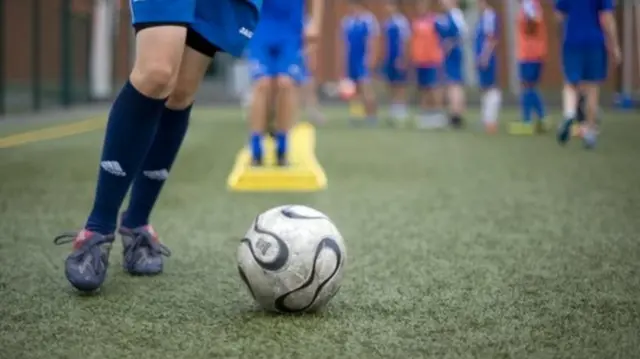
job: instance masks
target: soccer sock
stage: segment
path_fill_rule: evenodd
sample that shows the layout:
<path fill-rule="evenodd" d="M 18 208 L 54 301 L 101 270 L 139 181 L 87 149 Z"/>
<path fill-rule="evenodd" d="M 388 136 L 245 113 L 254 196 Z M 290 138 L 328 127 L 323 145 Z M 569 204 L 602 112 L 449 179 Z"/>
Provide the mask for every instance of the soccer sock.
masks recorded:
<path fill-rule="evenodd" d="M 531 91 L 531 95 L 533 104 L 533 108 L 539 120 L 543 120 L 546 116 L 546 111 L 543 100 L 540 94 L 537 89 L 538 88 L 532 88 Z"/>
<path fill-rule="evenodd" d="M 396 119 L 398 118 L 398 105 L 395 103 L 391 103 L 389 107 L 389 114 L 391 118 L 395 120 Z"/>
<path fill-rule="evenodd" d="M 103 146 L 94 204 L 85 226 L 87 230 L 93 231 L 104 235 L 113 233 L 115 229 L 119 210 L 134 177 L 138 172 L 155 136 L 157 124 L 164 108 L 165 99 L 152 99 L 142 94 L 131 85 L 128 81 L 114 102 L 110 112 Z"/>
<path fill-rule="evenodd" d="M 565 119 L 574 119 L 576 114 L 577 105 L 578 99 L 576 91 L 572 88 L 566 85 L 563 91 L 563 114 Z"/>
<path fill-rule="evenodd" d="M 278 158 L 283 158 L 286 156 L 288 149 L 287 150 L 288 141 L 288 137 L 287 132 L 280 131 L 278 132 L 277 132 L 275 137 L 276 143 L 276 154 Z"/>
<path fill-rule="evenodd" d="M 129 206 L 125 213 L 122 225 L 128 228 L 134 228 L 149 224 L 149 217 L 172 167 L 187 132 L 191 110 L 191 105 L 187 109 L 179 110 L 165 109 L 160 119 L 155 137 L 142 166 L 140 171 L 133 182 L 130 199 Z"/>
<path fill-rule="evenodd" d="M 489 103 L 490 93 L 489 91 L 485 91 L 482 95 L 481 100 L 481 113 L 483 123 L 487 124 L 491 122 L 489 111 Z"/>
<path fill-rule="evenodd" d="M 262 161 L 263 157 L 262 138 L 262 133 L 256 132 L 255 132 L 251 134 L 250 140 L 250 144 L 252 156 L 253 161 Z"/>
<path fill-rule="evenodd" d="M 531 119 L 532 115 L 533 107 L 531 92 L 530 88 L 523 88 L 521 95 L 521 102 L 523 123 L 531 123 Z"/>
<path fill-rule="evenodd" d="M 399 118 L 402 120 L 406 120 L 409 115 L 408 112 L 408 107 L 406 103 L 402 103 L 400 104 L 399 105 Z"/>
<path fill-rule="evenodd" d="M 483 98 L 483 118 L 485 123 L 489 123 L 493 124 L 497 123 L 499 111 L 501 106 L 502 98 L 501 91 L 497 89 L 491 89 L 486 92 Z"/>

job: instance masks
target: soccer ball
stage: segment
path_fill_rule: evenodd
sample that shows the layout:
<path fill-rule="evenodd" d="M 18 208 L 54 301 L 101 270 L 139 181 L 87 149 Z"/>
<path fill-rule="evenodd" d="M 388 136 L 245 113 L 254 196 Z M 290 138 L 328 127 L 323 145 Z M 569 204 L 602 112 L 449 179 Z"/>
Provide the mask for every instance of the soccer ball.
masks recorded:
<path fill-rule="evenodd" d="M 346 101 L 352 100 L 356 93 L 356 85 L 352 80 L 348 79 L 341 79 L 338 85 L 338 90 L 341 98 Z"/>
<path fill-rule="evenodd" d="M 316 311 L 326 305 L 339 289 L 343 277 L 346 260 L 346 249 L 341 235 L 331 220 L 324 214 L 309 207 L 298 205 L 288 205 L 270 209 L 257 216 L 242 240 L 237 252 L 237 258 L 239 274 L 257 304 L 267 311 L 286 313 L 309 312 Z"/>

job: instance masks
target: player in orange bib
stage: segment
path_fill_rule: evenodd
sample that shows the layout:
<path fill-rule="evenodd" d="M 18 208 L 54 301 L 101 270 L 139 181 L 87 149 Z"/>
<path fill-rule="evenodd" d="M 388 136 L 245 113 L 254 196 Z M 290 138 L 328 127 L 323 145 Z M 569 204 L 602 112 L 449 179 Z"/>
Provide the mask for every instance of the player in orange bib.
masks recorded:
<path fill-rule="evenodd" d="M 447 119 L 443 112 L 443 95 L 441 87 L 442 82 L 440 77 L 444 55 L 441 45 L 441 37 L 438 32 L 437 21 L 437 14 L 431 10 L 432 4 L 430 0 L 420 0 L 417 4 L 417 12 L 418 16 L 412 23 L 411 55 L 413 66 L 416 70 L 416 80 L 419 93 L 419 101 L 420 113 L 417 119 L 418 127 L 423 128 L 438 128 L 447 126 Z"/>
<path fill-rule="evenodd" d="M 548 51 L 547 34 L 547 30 L 543 15 L 543 9 L 538 0 L 521 0 L 521 5 L 518 17 L 518 56 L 520 72 L 520 78 L 522 86 L 521 100 L 522 116 L 524 123 L 531 125 L 534 113 L 537 118 L 539 125 L 542 125 L 546 114 L 543 100 L 537 89 L 540 80 L 545 59 Z M 542 129 L 545 126 L 538 126 Z"/>

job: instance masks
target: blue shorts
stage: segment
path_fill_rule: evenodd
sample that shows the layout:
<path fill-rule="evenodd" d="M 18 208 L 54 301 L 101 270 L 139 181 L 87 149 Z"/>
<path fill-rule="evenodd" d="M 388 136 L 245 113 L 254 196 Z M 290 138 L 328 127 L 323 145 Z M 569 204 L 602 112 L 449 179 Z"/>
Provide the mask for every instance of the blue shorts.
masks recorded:
<path fill-rule="evenodd" d="M 608 55 L 604 46 L 591 46 L 589 47 L 568 47 L 563 48 L 563 68 L 566 81 L 570 84 L 575 85 L 584 82 L 601 82 L 606 79 L 608 70 Z"/>
<path fill-rule="evenodd" d="M 262 6 L 262 0 L 197 0 L 141 0 L 137 1 L 131 0 L 130 4 L 132 21 L 133 25 L 137 25 L 149 23 L 182 23 L 186 24 L 213 45 L 234 56 L 240 56 L 251 38 L 258 22 L 260 10 Z"/>
<path fill-rule="evenodd" d="M 348 64 L 347 69 L 347 78 L 351 80 L 356 83 L 364 82 L 369 80 L 369 72 L 365 65 L 359 64 Z"/>
<path fill-rule="evenodd" d="M 521 62 L 519 65 L 520 78 L 521 82 L 528 84 L 537 84 L 540 80 L 542 72 L 543 64 L 541 61 L 528 61 L 526 62 Z"/>
<path fill-rule="evenodd" d="M 440 69 L 437 67 L 416 67 L 416 76 L 417 86 L 422 89 L 427 89 L 437 87 L 440 83 Z"/>
<path fill-rule="evenodd" d="M 497 64 L 495 58 L 489 61 L 488 67 L 477 67 L 478 81 L 479 87 L 482 89 L 486 89 L 491 88 L 496 86 L 497 82 Z"/>
<path fill-rule="evenodd" d="M 382 74 L 387 82 L 391 84 L 404 84 L 407 80 L 407 70 L 398 68 L 394 63 L 386 63 L 381 70 Z"/>
<path fill-rule="evenodd" d="M 258 41 L 251 41 L 249 45 L 248 56 L 251 65 L 251 77 L 254 81 L 260 78 L 265 77 L 288 76 L 298 84 L 302 83 L 304 79 L 302 50 L 300 41 L 296 37 L 292 37 L 288 40 L 282 41 L 269 41 L 266 39 Z"/>
<path fill-rule="evenodd" d="M 444 77 L 444 81 L 449 84 L 460 84 L 464 83 L 464 79 L 463 62 L 458 60 L 450 61 L 445 60 L 443 68 Z"/>

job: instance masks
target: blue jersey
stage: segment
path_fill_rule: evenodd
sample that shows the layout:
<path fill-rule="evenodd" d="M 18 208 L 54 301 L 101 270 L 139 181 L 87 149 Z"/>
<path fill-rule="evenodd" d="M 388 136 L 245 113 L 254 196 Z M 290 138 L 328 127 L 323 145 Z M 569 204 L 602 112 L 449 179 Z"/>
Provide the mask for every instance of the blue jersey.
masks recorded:
<path fill-rule="evenodd" d="M 614 7 L 612 0 L 556 0 L 556 10 L 564 15 L 564 36 L 563 45 L 566 47 L 602 47 L 605 43 L 605 35 L 600 22 L 600 14 L 605 11 L 612 11 Z"/>
<path fill-rule="evenodd" d="M 485 9 L 480 15 L 476 28 L 474 45 L 474 49 L 476 57 L 481 55 L 487 41 L 497 38 L 499 29 L 498 19 L 496 13 L 493 9 Z M 491 57 L 495 56 L 495 48 L 491 56 Z"/>
<path fill-rule="evenodd" d="M 463 38 L 467 32 L 467 28 L 463 13 L 460 9 L 454 8 L 445 13 L 444 15 L 440 16 L 436 24 L 437 30 L 442 38 L 443 42 L 449 42 L 452 46 L 451 50 L 446 54 L 445 61 L 462 61 L 463 57 Z"/>
<path fill-rule="evenodd" d="M 405 51 L 406 45 L 410 38 L 411 32 L 409 23 L 407 19 L 404 15 L 398 13 L 389 17 L 384 24 L 384 31 L 386 39 L 386 52 L 385 50 L 386 57 L 385 64 L 393 64 L 397 59 L 406 56 Z"/>
<path fill-rule="evenodd" d="M 369 42 L 372 37 L 378 36 L 379 32 L 379 27 L 376 18 L 372 13 L 367 12 L 356 15 L 350 15 L 343 18 L 342 23 L 343 35 L 346 47 L 345 52 L 348 64 L 353 65 L 363 65 L 370 51 Z"/>
<path fill-rule="evenodd" d="M 302 39 L 304 26 L 305 12 L 305 0 L 263 0 L 261 15 L 254 37 L 258 41 L 265 41 L 276 42 L 293 38 Z"/>

